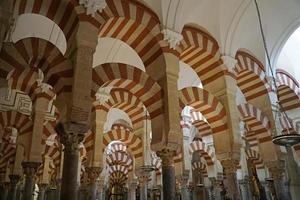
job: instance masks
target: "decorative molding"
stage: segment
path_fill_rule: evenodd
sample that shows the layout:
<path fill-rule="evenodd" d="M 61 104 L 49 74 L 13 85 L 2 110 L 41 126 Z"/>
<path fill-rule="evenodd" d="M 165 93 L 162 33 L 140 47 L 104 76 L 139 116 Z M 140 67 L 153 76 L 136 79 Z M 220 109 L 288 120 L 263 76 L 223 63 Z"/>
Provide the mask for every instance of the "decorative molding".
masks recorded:
<path fill-rule="evenodd" d="M 100 87 L 95 95 L 96 99 L 99 103 L 101 105 L 107 102 L 109 101 L 107 100 L 109 100 L 111 96 L 110 97 L 110 92 L 112 88 L 113 87 L 101 87 L 101 89 Z"/>
<path fill-rule="evenodd" d="M 233 57 L 229 56 L 225 56 L 225 55 L 221 57 L 221 58 L 223 62 L 223 63 L 229 71 L 233 72 L 235 70 L 233 70 L 235 67 L 237 63 L 237 60 Z"/>
<path fill-rule="evenodd" d="M 104 0 L 79 0 L 79 4 L 83 5 L 86 9 L 86 14 L 95 17 L 96 12 L 102 12 L 102 11 L 107 5 L 106 1 Z"/>
<path fill-rule="evenodd" d="M 162 32 L 164 36 L 164 40 L 166 40 L 169 44 L 169 46 L 170 48 L 175 50 L 177 45 L 179 45 L 179 44 L 183 38 L 183 36 L 179 33 L 176 32 L 169 29 L 163 29 Z"/>

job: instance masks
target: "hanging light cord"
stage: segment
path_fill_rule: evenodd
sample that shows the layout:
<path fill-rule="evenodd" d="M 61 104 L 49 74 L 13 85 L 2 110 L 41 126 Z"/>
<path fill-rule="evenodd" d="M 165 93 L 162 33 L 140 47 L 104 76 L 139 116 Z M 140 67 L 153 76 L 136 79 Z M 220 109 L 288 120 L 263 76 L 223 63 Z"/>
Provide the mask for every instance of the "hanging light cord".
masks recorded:
<path fill-rule="evenodd" d="M 259 7 L 257 1 L 258 0 L 254 0 L 258 17 L 260 30 L 263 42 L 264 48 L 267 58 L 268 66 L 272 77 L 273 83 L 274 81 L 275 90 L 277 97 L 278 101 L 279 100 L 277 93 L 277 84 L 274 73 L 272 68 L 271 63 L 270 55 L 268 50 L 265 36 L 262 25 L 262 21 L 260 12 Z M 287 120 L 291 128 L 292 126 L 292 124 L 288 116 L 284 110 L 281 104 L 278 102 L 278 105 L 280 110 L 283 114 L 284 116 Z M 288 131 L 289 133 L 289 129 L 287 129 Z"/>

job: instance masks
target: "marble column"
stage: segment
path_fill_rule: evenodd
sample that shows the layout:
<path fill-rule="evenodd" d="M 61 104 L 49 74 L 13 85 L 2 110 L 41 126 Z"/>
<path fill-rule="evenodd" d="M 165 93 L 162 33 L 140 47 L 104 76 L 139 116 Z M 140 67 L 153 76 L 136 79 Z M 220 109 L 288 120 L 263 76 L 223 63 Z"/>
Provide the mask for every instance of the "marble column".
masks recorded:
<path fill-rule="evenodd" d="M 139 186 L 140 192 L 139 190 L 140 194 L 140 200 L 147 200 L 147 187 L 148 177 L 139 177 L 139 184 L 140 188 Z"/>
<path fill-rule="evenodd" d="M 210 178 L 210 179 L 212 183 L 212 187 L 213 185 L 212 191 L 214 199 L 219 200 L 221 200 L 223 198 L 222 193 L 224 189 L 223 181 L 222 180 L 218 180 L 214 178 Z"/>
<path fill-rule="evenodd" d="M 224 184 L 226 188 L 227 194 L 227 195 L 229 198 L 237 200 L 240 199 L 240 194 L 238 188 L 236 176 L 236 171 L 239 164 L 239 161 L 237 160 L 230 159 L 221 161 L 223 167 L 223 171 L 225 172 L 226 179 L 224 180 Z"/>
<path fill-rule="evenodd" d="M 206 194 L 206 198 L 204 199 L 212 200 L 213 198 L 211 187 L 205 187 Z"/>
<path fill-rule="evenodd" d="M 17 188 L 17 183 L 19 182 L 20 178 L 20 176 L 18 175 L 9 175 L 10 183 L 9 190 L 7 198 L 9 200 L 16 200 Z"/>
<path fill-rule="evenodd" d="M 36 162 L 22 162 L 23 172 L 25 176 L 25 181 L 24 190 L 22 198 L 24 200 L 32 200 L 33 198 L 33 194 L 35 187 L 35 175 L 39 166 L 40 166 L 40 163 Z"/>
<path fill-rule="evenodd" d="M 55 182 L 56 187 L 55 194 L 57 199 L 61 198 L 60 197 L 61 187 L 61 179 L 56 179 Z"/>
<path fill-rule="evenodd" d="M 136 195 L 137 181 L 136 179 L 135 179 L 131 181 L 129 185 L 130 200 L 136 200 Z"/>
<path fill-rule="evenodd" d="M 98 182 L 97 196 L 97 200 L 105 200 L 104 194 L 105 180 L 102 178 L 100 178 Z"/>
<path fill-rule="evenodd" d="M 190 197 L 188 189 L 189 172 L 190 171 L 188 171 L 186 172 L 185 172 L 181 175 L 178 177 L 178 180 L 180 184 L 181 199 L 184 200 L 190 200 Z"/>
<path fill-rule="evenodd" d="M 148 182 L 150 178 L 151 174 L 151 171 L 153 171 L 153 167 L 149 166 L 143 166 L 137 171 L 138 177 L 138 178 L 140 189 L 140 199 L 143 200 L 147 200 L 148 198 L 148 194 L 147 196 L 148 190 Z"/>
<path fill-rule="evenodd" d="M 45 200 L 45 195 L 46 189 L 48 185 L 46 184 L 42 184 L 44 183 L 38 185 L 39 189 L 38 196 L 38 200 Z"/>
<path fill-rule="evenodd" d="M 176 154 L 176 152 L 175 151 L 171 151 L 167 149 L 163 149 L 162 151 L 157 152 L 157 155 L 161 158 L 162 162 L 162 171 L 163 191 L 163 196 L 164 200 L 175 200 L 176 196 L 176 184 L 175 177 L 174 158 Z"/>
<path fill-rule="evenodd" d="M 286 162 L 287 170 L 289 178 L 289 184 L 290 194 L 292 199 L 296 199 L 300 197 L 300 174 L 299 172 L 297 163 L 296 163 L 293 155 L 293 151 L 291 146 L 286 146 L 287 153 Z"/>
<path fill-rule="evenodd" d="M 251 195 L 250 190 L 249 179 L 250 178 L 246 177 L 242 180 L 240 180 L 238 181 L 241 194 L 242 200 L 251 200 Z"/>
<path fill-rule="evenodd" d="M 273 178 L 274 182 L 274 186 L 277 198 L 280 199 L 288 200 L 291 199 L 290 196 L 289 192 L 286 190 L 284 190 L 284 182 L 283 177 L 285 170 L 285 162 L 281 160 L 279 161 L 275 161 L 267 163 L 267 166 L 272 178 Z"/>
<path fill-rule="evenodd" d="M 0 198 L 0 200 L 7 200 L 7 198 L 9 190 L 9 182 L 5 182 L 1 183 Z"/>
<path fill-rule="evenodd" d="M 64 124 L 60 123 L 57 125 L 56 130 L 60 138 L 60 142 L 64 145 L 64 153 L 63 166 L 62 177 L 61 188 L 60 199 L 63 200 L 78 200 L 78 176 L 79 154 L 79 144 L 83 141 L 84 135 L 88 130 L 88 128 L 85 124 L 81 124 L 73 122 L 69 122 Z"/>
<path fill-rule="evenodd" d="M 96 200 L 97 196 L 97 179 L 98 179 L 100 174 L 102 170 L 100 167 L 88 167 L 87 166 L 86 171 L 88 178 L 88 200 Z"/>

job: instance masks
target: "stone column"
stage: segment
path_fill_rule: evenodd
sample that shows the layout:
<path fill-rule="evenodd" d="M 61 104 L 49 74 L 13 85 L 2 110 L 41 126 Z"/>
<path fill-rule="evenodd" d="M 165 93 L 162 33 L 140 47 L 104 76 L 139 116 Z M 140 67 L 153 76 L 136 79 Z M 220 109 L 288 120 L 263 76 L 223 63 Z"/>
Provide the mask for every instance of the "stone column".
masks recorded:
<path fill-rule="evenodd" d="M 274 181 L 274 186 L 277 198 L 287 200 L 291 199 L 288 191 L 284 190 L 284 186 L 283 175 L 285 171 L 285 165 L 284 161 L 271 161 L 273 162 L 266 163 L 266 164 L 271 175 Z"/>
<path fill-rule="evenodd" d="M 8 194 L 7 199 L 10 200 L 16 200 L 17 188 L 17 183 L 19 182 L 20 178 L 20 176 L 18 175 L 9 175 L 10 183 L 10 185 Z"/>
<path fill-rule="evenodd" d="M 45 200 L 45 195 L 46 189 L 48 185 L 46 184 L 39 184 L 38 187 L 39 187 L 38 200 Z"/>
<path fill-rule="evenodd" d="M 73 122 L 63 124 L 59 123 L 56 128 L 56 132 L 58 133 L 61 142 L 64 146 L 64 153 L 63 166 L 62 179 L 60 199 L 63 200 L 77 200 L 78 192 L 78 175 L 79 153 L 79 143 L 83 141 L 84 135 L 88 130 L 88 128 L 86 125 Z"/>
<path fill-rule="evenodd" d="M 289 182 L 290 194 L 292 199 L 296 199 L 300 197 L 300 175 L 298 170 L 298 166 L 294 158 L 292 148 L 291 146 L 287 146 L 286 148 L 287 152 L 287 156 L 286 161 L 287 170 L 289 178 Z"/>
<path fill-rule="evenodd" d="M 140 195 L 140 199 L 143 200 L 147 200 L 147 189 L 148 177 L 139 177 L 139 181 Z"/>
<path fill-rule="evenodd" d="M 98 179 L 100 174 L 102 170 L 100 167 L 88 167 L 87 166 L 86 171 L 88 178 L 89 182 L 88 187 L 88 199 L 91 200 L 96 200 L 97 196 L 97 179 Z"/>
<path fill-rule="evenodd" d="M 188 189 L 189 172 L 189 171 L 184 172 L 180 177 L 178 177 L 179 184 L 180 182 L 181 198 L 183 200 L 189 200 L 190 198 L 189 192 Z"/>
<path fill-rule="evenodd" d="M 135 178 L 134 181 L 133 179 L 129 185 L 130 200 L 136 200 L 136 193 L 137 181 Z"/>
<path fill-rule="evenodd" d="M 223 191 L 223 185 L 222 180 L 218 180 L 215 178 L 210 178 L 210 179 L 212 186 L 212 193 L 213 199 L 219 200 L 223 199 L 222 198 L 221 192 Z"/>
<path fill-rule="evenodd" d="M 226 179 L 224 180 L 224 184 L 226 187 L 228 196 L 232 199 L 238 200 L 239 198 L 240 200 L 240 196 L 237 183 L 236 175 L 236 171 L 239 164 L 239 161 L 237 160 L 227 159 L 229 160 L 225 160 L 221 161 L 222 167 L 223 165 L 223 170 L 225 173 Z"/>
<path fill-rule="evenodd" d="M 98 182 L 97 197 L 98 200 L 103 200 L 105 199 L 104 194 L 104 185 L 105 187 L 104 183 L 105 185 L 105 180 L 102 178 L 100 178 Z"/>
<path fill-rule="evenodd" d="M 161 158 L 162 162 L 162 168 L 163 188 L 163 196 L 164 200 L 175 200 L 176 190 L 175 176 L 174 159 L 176 153 L 175 151 L 171 151 L 167 149 L 165 149 L 156 153 Z"/>
<path fill-rule="evenodd" d="M 249 178 L 245 176 L 246 177 L 242 180 L 240 180 L 238 181 L 241 194 L 242 200 L 251 200 L 251 196 L 249 182 Z"/>
<path fill-rule="evenodd" d="M 0 51 L 2 48 L 3 42 L 6 41 L 10 41 L 11 39 L 11 35 L 13 31 L 13 27 L 12 22 L 13 24 L 12 15 L 12 10 L 13 6 L 12 5 L 12 1 L 8 0 L 4 0 L 0 2 Z"/>
<path fill-rule="evenodd" d="M 137 170 L 139 183 L 140 189 L 140 199 L 143 200 L 147 200 L 147 196 L 148 184 L 149 179 L 151 175 L 151 171 L 153 171 L 153 168 L 150 166 L 141 166 L 141 168 Z"/>
<path fill-rule="evenodd" d="M 39 166 L 40 166 L 40 163 L 36 162 L 22 162 L 23 172 L 25 176 L 25 182 L 23 195 L 22 199 L 25 200 L 32 200 L 33 198 L 33 194 L 35 187 L 35 175 Z"/>
<path fill-rule="evenodd" d="M 7 200 L 8 193 L 9 187 L 9 182 L 5 182 L 1 183 L 0 198 L 0 200 Z"/>

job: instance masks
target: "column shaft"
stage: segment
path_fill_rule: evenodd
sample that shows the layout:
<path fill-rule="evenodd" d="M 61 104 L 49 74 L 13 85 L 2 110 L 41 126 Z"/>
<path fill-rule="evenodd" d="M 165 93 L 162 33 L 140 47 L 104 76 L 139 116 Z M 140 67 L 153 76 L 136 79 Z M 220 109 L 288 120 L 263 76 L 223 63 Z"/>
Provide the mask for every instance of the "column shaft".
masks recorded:
<path fill-rule="evenodd" d="M 25 182 L 23 195 L 22 199 L 25 200 L 32 200 L 33 198 L 33 194 L 35 187 L 35 175 L 39 166 L 40 166 L 40 163 L 36 162 L 22 162 L 22 165 L 25 177 Z"/>
<path fill-rule="evenodd" d="M 162 166 L 163 185 L 163 196 L 165 200 L 175 200 L 176 190 L 175 175 L 175 171 L 174 166 L 170 165 L 164 165 L 166 166 Z"/>
<path fill-rule="evenodd" d="M 73 200 L 77 200 L 77 196 L 78 186 L 77 182 L 79 155 L 79 151 L 74 149 L 73 151 L 65 151 L 64 154 L 63 168 L 62 179 L 60 198 L 62 200 L 68 200 L 72 199 Z"/>
<path fill-rule="evenodd" d="M 7 197 L 8 200 L 16 200 L 17 188 L 17 183 L 19 182 L 20 178 L 20 176 L 18 175 L 9 175 L 10 182 L 10 186 L 9 191 Z"/>
<path fill-rule="evenodd" d="M 298 171 L 298 167 L 296 162 L 295 162 L 293 154 L 292 147 L 288 146 L 286 148 L 287 152 L 287 156 L 286 163 L 289 179 L 289 184 L 290 194 L 292 199 L 296 199 L 300 197 L 300 175 Z"/>
<path fill-rule="evenodd" d="M 100 174 L 102 169 L 99 167 L 87 167 L 86 170 L 86 172 L 88 176 L 89 181 L 88 190 L 88 199 L 91 200 L 96 200 L 97 196 L 97 178 L 98 178 Z"/>

